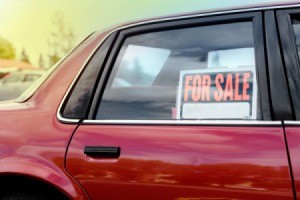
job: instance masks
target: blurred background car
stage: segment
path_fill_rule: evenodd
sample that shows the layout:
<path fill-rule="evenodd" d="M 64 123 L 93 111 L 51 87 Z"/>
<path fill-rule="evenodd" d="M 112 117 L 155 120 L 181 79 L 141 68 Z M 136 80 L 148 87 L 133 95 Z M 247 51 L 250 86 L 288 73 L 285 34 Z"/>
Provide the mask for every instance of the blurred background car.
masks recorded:
<path fill-rule="evenodd" d="M 44 70 L 25 70 L 21 71 L 17 71 L 9 73 L 7 75 L 0 79 L 0 100 L 9 100 L 14 99 L 18 97 L 30 86 L 39 78 L 41 77 L 44 72 Z"/>

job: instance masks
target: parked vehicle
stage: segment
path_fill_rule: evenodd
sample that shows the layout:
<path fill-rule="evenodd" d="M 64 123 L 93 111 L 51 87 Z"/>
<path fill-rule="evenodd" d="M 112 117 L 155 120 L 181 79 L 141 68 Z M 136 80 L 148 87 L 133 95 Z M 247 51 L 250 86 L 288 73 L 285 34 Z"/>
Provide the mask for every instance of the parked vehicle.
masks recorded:
<path fill-rule="evenodd" d="M 246 199 L 282 200 L 299 198 L 300 194 L 300 73 L 299 57 L 300 37 L 300 5 L 282 5 L 281 3 L 259 7 L 209 11 L 203 13 L 157 19 L 129 24 L 107 32 L 93 34 L 84 41 L 69 55 L 16 100 L 0 104 L 0 199 L 117 199 L 144 200 L 161 199 L 165 200 Z"/>
<path fill-rule="evenodd" d="M 18 97 L 28 88 L 39 78 L 42 76 L 45 71 L 41 70 L 22 70 L 24 71 L 20 71 L 12 72 L 0 79 L 0 101 L 3 100 L 10 100 L 15 99 Z"/>

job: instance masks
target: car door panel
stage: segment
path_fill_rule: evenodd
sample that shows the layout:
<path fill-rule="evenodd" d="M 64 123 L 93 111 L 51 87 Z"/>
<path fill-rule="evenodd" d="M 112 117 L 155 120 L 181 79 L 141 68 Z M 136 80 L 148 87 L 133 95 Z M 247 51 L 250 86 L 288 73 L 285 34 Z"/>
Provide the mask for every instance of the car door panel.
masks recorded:
<path fill-rule="evenodd" d="M 76 132 L 69 147 L 67 158 L 67 169 L 82 185 L 93 199 L 202 199 L 293 199 L 287 155 L 285 149 L 284 135 L 281 126 L 268 127 L 200 126 L 180 126 L 104 125 L 81 125 Z M 83 153 L 86 146 L 112 146 L 121 148 L 120 158 L 116 159 L 89 157 Z"/>
<path fill-rule="evenodd" d="M 296 194 L 298 198 L 296 199 L 300 199 L 299 194 L 300 196 L 300 160 L 299 156 L 300 148 L 300 131 L 299 122 L 298 124 L 294 122 L 285 122 L 286 125 L 285 128 L 286 135 L 288 148 L 289 150 L 289 154 L 291 162 L 291 168 L 293 171 L 293 177 L 295 186 Z"/>

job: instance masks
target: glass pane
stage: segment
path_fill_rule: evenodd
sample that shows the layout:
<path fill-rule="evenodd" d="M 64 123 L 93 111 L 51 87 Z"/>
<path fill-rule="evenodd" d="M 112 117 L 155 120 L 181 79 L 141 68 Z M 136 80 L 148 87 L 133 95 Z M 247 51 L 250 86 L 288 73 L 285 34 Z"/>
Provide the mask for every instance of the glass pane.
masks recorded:
<path fill-rule="evenodd" d="M 223 24 L 147 33 L 127 38 L 123 44 L 115 63 L 99 107 L 96 118 L 101 119 L 138 119 L 142 120 L 173 119 L 179 120 L 190 119 L 260 119 L 258 103 L 254 44 L 252 22 L 242 22 L 238 23 Z"/>
<path fill-rule="evenodd" d="M 120 63 L 119 69 L 113 82 L 112 87 L 122 87 L 143 86 L 151 86 L 155 80 L 162 68 L 167 59 L 170 54 L 170 50 L 133 45 L 129 45 L 127 48 L 125 53 Z"/>
<path fill-rule="evenodd" d="M 296 43 L 299 59 L 300 57 L 300 17 L 298 16 L 293 16 L 292 19 L 293 29 L 296 41 Z"/>

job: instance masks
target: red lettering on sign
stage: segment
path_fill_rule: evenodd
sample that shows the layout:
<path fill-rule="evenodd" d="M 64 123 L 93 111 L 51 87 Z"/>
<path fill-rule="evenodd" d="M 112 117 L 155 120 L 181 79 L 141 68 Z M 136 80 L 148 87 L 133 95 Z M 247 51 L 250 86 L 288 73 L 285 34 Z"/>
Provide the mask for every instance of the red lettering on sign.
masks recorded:
<path fill-rule="evenodd" d="M 223 97 L 223 90 L 221 84 L 222 83 L 224 82 L 224 76 L 221 74 L 217 74 L 215 80 L 215 84 L 217 89 L 218 90 L 214 92 L 214 97 L 216 101 L 221 101 Z"/>
<path fill-rule="evenodd" d="M 200 100 L 201 96 L 201 76 L 197 74 L 197 75 L 194 76 L 193 83 L 192 96 L 193 102 L 194 100 L 196 102 Z"/>
<path fill-rule="evenodd" d="M 202 101 L 210 101 L 210 93 L 211 77 L 208 75 L 203 75 L 202 90 L 202 95 L 201 97 Z"/>
<path fill-rule="evenodd" d="M 215 75 L 215 79 L 213 80 L 211 79 L 211 75 L 206 74 L 202 75 L 201 74 L 187 75 L 185 77 L 184 97 L 184 101 L 192 101 L 196 102 L 203 101 L 210 101 L 211 99 L 210 93 L 213 93 L 212 97 L 214 101 L 220 102 L 221 101 L 248 101 L 250 98 L 249 91 L 250 85 L 249 80 L 252 74 L 248 72 L 243 73 L 228 73 L 225 75 L 221 73 Z M 214 81 L 215 87 L 211 87 L 211 82 Z M 241 91 L 239 90 L 242 86 Z"/>
<path fill-rule="evenodd" d="M 192 90 L 192 86 L 188 84 L 190 83 L 190 82 L 193 78 L 193 76 L 186 76 L 185 86 L 184 101 L 188 101 L 189 93 L 190 90 Z"/>
<path fill-rule="evenodd" d="M 240 84 L 239 78 L 239 74 L 238 72 L 235 76 L 235 90 L 234 99 L 235 101 L 239 101 L 242 100 L 242 95 L 239 94 L 239 82 Z"/>
<path fill-rule="evenodd" d="M 232 74 L 227 74 L 227 76 L 225 88 L 223 100 L 226 101 L 229 97 L 229 100 L 233 100 L 233 87 Z"/>
<path fill-rule="evenodd" d="M 247 91 L 249 88 L 249 84 L 248 80 L 250 77 L 251 76 L 250 73 L 244 73 L 243 82 L 243 90 L 242 97 L 243 95 L 243 100 L 249 100 L 250 98 L 248 94 L 247 95 Z"/>

